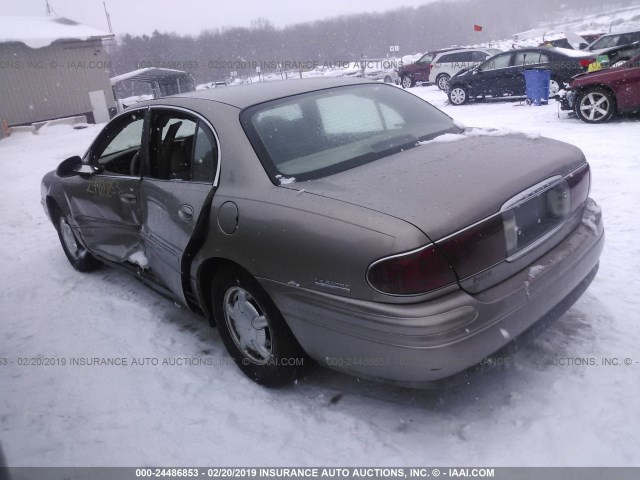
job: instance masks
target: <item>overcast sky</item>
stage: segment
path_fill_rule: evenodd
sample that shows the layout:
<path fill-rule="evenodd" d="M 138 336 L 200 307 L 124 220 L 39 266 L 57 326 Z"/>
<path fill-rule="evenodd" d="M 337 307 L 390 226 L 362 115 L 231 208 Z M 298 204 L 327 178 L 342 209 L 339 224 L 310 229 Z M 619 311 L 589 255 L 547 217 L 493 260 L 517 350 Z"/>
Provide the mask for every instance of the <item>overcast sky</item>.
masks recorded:
<path fill-rule="evenodd" d="M 203 29 L 227 26 L 249 26 L 251 21 L 259 17 L 266 18 L 278 27 L 345 14 L 375 11 L 379 12 L 403 6 L 418 6 L 431 0 L 400 0 L 393 2 L 386 0 L 326 0 L 320 1 L 288 0 L 111 0 L 105 0 L 115 34 L 135 34 L 150 33 L 154 30 L 184 34 L 197 34 Z M 105 30 L 107 27 L 102 0 L 48 0 L 57 15 L 70 18 L 79 22 Z M 0 0 L 0 15 L 45 15 L 45 0 Z"/>

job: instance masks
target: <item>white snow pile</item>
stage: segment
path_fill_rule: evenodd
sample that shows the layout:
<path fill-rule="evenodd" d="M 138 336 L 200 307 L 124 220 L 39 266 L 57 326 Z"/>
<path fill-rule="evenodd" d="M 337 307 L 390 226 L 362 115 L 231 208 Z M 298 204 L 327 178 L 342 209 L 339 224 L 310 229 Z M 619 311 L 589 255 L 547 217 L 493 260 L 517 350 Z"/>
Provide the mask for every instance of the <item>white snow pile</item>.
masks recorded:
<path fill-rule="evenodd" d="M 420 146 L 432 143 L 442 143 L 453 142 L 471 138 L 484 136 L 497 137 L 511 135 L 517 135 L 526 137 L 530 139 L 536 139 L 540 138 L 540 134 L 537 132 L 524 132 L 505 127 L 495 128 L 469 127 L 460 133 L 449 133 L 441 135 L 430 140 L 417 142 L 417 145 Z"/>

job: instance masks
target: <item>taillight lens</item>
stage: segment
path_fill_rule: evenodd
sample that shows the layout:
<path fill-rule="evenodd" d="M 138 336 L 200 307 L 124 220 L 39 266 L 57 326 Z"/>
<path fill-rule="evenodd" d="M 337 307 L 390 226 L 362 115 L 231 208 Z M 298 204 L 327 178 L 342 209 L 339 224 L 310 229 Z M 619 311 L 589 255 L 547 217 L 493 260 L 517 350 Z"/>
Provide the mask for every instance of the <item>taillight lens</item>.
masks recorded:
<path fill-rule="evenodd" d="M 506 251 L 503 221 L 501 215 L 496 215 L 436 243 L 452 264 L 454 270 L 461 279 L 471 276 L 504 260 Z"/>
<path fill-rule="evenodd" d="M 421 294 L 447 286 L 456 282 L 456 278 L 451 266 L 435 246 L 431 244 L 420 249 L 402 254 L 396 255 L 379 260 L 370 266 L 367 275 L 368 281 L 373 288 L 385 294 L 400 295 L 414 295 Z"/>

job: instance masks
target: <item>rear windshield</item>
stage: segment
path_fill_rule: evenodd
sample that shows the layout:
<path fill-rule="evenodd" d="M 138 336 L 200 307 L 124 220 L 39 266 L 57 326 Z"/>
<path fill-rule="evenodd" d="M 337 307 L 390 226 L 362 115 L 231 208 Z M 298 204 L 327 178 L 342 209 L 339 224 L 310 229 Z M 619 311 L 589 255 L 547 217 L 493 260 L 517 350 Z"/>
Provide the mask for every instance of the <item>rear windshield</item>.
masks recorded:
<path fill-rule="evenodd" d="M 319 178 L 362 165 L 416 146 L 419 141 L 428 140 L 445 133 L 456 133 L 460 131 L 454 124 L 451 118 L 421 99 L 396 87 L 383 84 L 370 84 L 339 87 L 297 95 L 253 106 L 242 112 L 241 121 L 252 144 L 265 168 L 275 184 Z"/>

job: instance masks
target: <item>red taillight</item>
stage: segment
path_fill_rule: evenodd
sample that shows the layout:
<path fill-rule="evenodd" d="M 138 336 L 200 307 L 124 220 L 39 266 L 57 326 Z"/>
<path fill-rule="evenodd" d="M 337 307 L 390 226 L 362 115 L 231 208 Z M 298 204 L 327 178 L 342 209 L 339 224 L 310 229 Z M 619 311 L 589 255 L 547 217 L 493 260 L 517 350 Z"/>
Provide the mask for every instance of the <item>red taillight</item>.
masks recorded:
<path fill-rule="evenodd" d="M 373 263 L 368 270 L 367 277 L 371 286 L 382 293 L 397 295 L 417 295 L 438 289 L 456 282 L 456 278 L 463 280 L 478 274 L 506 260 L 513 261 L 519 255 L 524 255 L 530 247 L 558 227 L 584 204 L 588 197 L 590 182 L 589 164 L 585 164 L 564 177 L 557 176 L 535 185 L 507 202 L 501 211 L 473 225 L 418 250 L 385 258 Z"/>
<path fill-rule="evenodd" d="M 383 293 L 395 295 L 413 295 L 422 294 L 455 283 L 456 278 L 450 265 L 433 244 L 414 251 L 385 258 L 373 263 L 368 270 L 367 277 L 370 284 L 373 288 Z"/>
<path fill-rule="evenodd" d="M 596 59 L 595 58 L 591 58 L 589 59 L 584 59 L 579 61 L 579 65 L 584 68 L 590 67 L 589 66 L 590 64 L 596 61 Z"/>
<path fill-rule="evenodd" d="M 502 216 L 496 215 L 438 242 L 438 246 L 446 256 L 453 266 L 454 270 L 461 279 L 471 276 L 504 260 L 506 250 L 503 221 Z"/>

